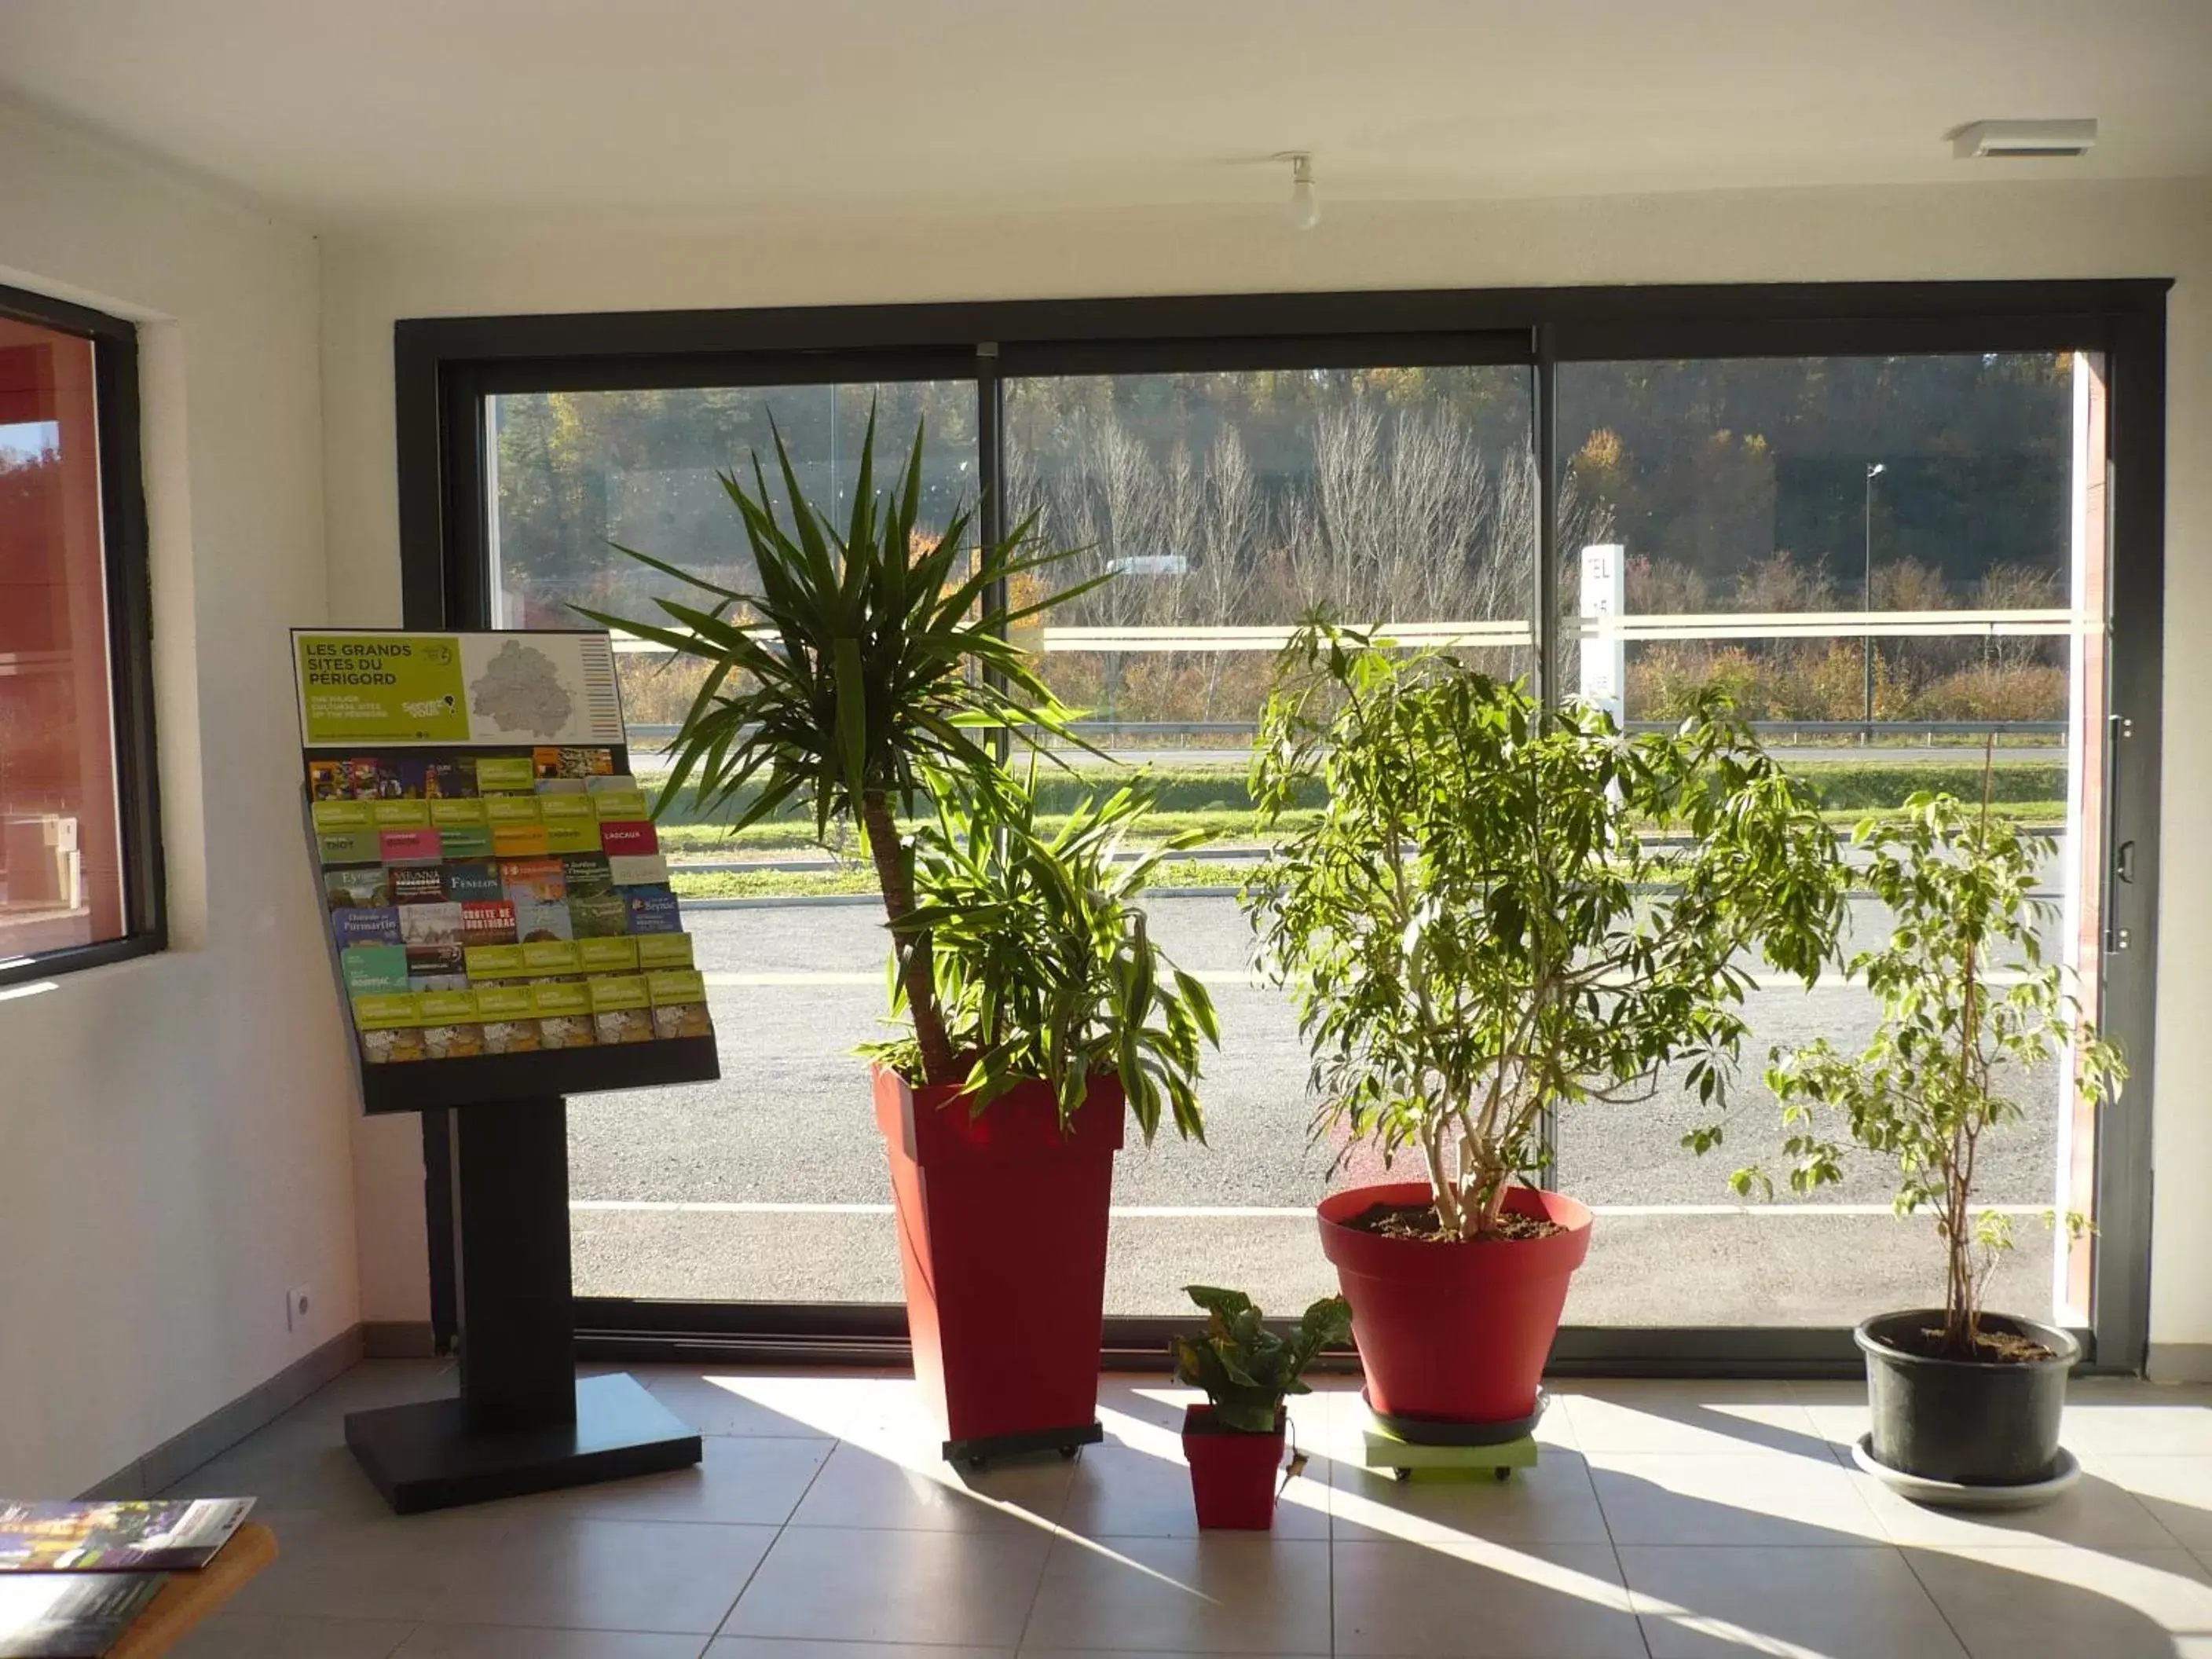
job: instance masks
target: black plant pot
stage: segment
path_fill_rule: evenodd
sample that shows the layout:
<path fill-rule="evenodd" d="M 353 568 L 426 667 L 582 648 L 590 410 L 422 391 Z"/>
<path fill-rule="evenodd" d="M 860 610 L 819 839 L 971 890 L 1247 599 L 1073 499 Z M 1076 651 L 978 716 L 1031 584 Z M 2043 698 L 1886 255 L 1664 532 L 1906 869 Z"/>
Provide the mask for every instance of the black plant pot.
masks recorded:
<path fill-rule="evenodd" d="M 2039 1361 L 1997 1363 L 1929 1357 L 1889 1346 L 1896 1336 L 1942 1325 L 1942 1311 L 1915 1310 L 1878 1316 L 1858 1325 L 1854 1335 L 1865 1357 L 1871 1416 L 1871 1455 L 1886 1468 L 1924 1480 L 1967 1486 L 2023 1486 L 2048 1480 L 2056 1473 L 2067 1376 L 2080 1353 L 2078 1343 L 2063 1330 L 2008 1316 L 1984 1315 L 1982 1328 L 2021 1336 L 2049 1348 L 2055 1358 Z"/>

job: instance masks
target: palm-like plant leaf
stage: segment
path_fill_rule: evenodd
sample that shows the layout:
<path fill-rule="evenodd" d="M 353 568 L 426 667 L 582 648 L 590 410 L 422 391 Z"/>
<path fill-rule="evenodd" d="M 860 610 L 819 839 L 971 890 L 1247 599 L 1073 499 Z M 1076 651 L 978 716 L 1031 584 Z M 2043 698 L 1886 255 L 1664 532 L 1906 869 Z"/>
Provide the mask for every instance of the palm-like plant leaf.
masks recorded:
<path fill-rule="evenodd" d="M 926 772 L 967 781 L 988 794 L 1002 769 L 979 732 L 1001 729 L 1032 744 L 1048 733 L 1080 745 L 1064 708 L 983 601 L 1017 575 L 1044 570 L 1071 555 L 1032 550 L 1029 523 L 998 542 L 968 546 L 969 514 L 957 512 L 934 539 L 919 532 L 924 443 L 921 429 L 890 489 L 876 489 L 872 413 L 850 515 L 842 532 L 808 505 L 781 433 L 774 434 L 775 460 L 789 510 L 779 513 L 761 457 L 753 456 L 750 489 L 734 472 L 720 475 L 754 556 L 757 592 L 724 586 L 633 548 L 618 550 L 709 597 L 704 605 L 657 598 L 655 618 L 629 618 L 579 607 L 592 620 L 709 665 L 708 675 L 672 744 L 670 778 L 654 809 L 662 812 L 687 788 L 696 810 L 739 830 L 799 800 L 826 839 L 833 823 L 857 827 L 874 859 L 893 922 L 912 910 L 908 854 L 896 820 L 915 811 Z M 943 1041 L 927 936 L 908 933 L 904 987 L 921 1043 L 923 1081 L 947 1081 L 953 1064 Z M 1065 587 L 1021 614 L 1061 604 L 1092 584 Z"/>

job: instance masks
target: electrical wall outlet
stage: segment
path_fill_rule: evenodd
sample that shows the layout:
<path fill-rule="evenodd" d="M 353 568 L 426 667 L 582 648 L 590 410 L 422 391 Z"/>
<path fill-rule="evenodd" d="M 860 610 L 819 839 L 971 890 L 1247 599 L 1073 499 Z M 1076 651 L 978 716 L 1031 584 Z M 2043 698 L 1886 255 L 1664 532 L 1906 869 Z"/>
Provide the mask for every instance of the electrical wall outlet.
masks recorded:
<path fill-rule="evenodd" d="M 286 1328 L 289 1332 L 296 1332 L 305 1327 L 311 1307 L 310 1286 L 303 1285 L 290 1288 L 286 1294 Z"/>

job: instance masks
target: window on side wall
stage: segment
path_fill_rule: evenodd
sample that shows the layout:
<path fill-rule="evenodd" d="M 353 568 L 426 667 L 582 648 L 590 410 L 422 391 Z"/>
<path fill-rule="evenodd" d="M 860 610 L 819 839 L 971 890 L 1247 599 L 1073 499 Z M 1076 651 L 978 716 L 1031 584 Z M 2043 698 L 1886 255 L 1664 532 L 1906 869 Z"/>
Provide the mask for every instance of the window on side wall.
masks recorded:
<path fill-rule="evenodd" d="M 0 988 L 160 949 L 165 942 L 151 710 L 146 543 L 139 472 L 136 333 L 130 323 L 33 295 L 0 287 Z"/>

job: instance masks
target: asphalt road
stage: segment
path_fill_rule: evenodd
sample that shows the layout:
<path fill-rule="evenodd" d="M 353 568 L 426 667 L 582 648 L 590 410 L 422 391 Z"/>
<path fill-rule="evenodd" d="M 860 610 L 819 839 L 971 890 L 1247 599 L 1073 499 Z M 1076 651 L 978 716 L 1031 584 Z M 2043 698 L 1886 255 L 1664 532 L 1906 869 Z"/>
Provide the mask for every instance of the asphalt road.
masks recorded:
<path fill-rule="evenodd" d="M 882 1030 L 884 937 L 873 902 L 686 908 L 718 1030 L 725 1076 L 717 1085 L 593 1096 L 570 1105 L 579 1288 L 586 1293 L 895 1300 L 885 1163 L 856 1045 Z M 1309 1141 L 1304 1059 L 1285 994 L 1253 982 L 1245 966 L 1249 931 L 1231 897 L 1163 892 L 1151 904 L 1155 936 L 1177 963 L 1206 978 L 1221 1011 L 1225 1042 L 1205 1070 L 1207 1145 L 1131 1146 L 1117 1166 L 1116 1306 L 1165 1311 L 1157 1289 L 1237 1268 L 1285 1305 L 1321 1273 L 1306 1210 L 1329 1183 L 1330 1152 Z M 1916 1278 L 1933 1258 L 1921 1231 L 1881 1212 L 1893 1188 L 1881 1164 L 1863 1158 L 1819 1200 L 1821 1244 L 1785 1215 L 1649 1214 L 1650 1206 L 1730 1206 L 1726 1176 L 1738 1163 L 1776 1155 L 1781 1132 L 1755 1064 L 1747 1066 L 1724 1150 L 1700 1160 L 1679 1146 L 1683 1130 L 1708 1116 L 1672 1085 L 1638 1106 L 1583 1106 L 1561 1114 L 1557 1186 L 1594 1204 L 1639 1211 L 1634 1226 L 1673 1240 L 1681 1267 L 1663 1299 L 1683 1302 L 1672 1316 L 1625 1272 L 1603 1316 L 1666 1322 L 1771 1318 L 1777 1308 L 1828 1306 L 1818 1291 L 1784 1292 L 1786 1261 L 1835 1282 Z M 1876 1011 L 1862 988 L 1763 987 L 1751 997 L 1752 1055 L 1819 1034 L 1853 1045 L 1870 1036 Z M 2027 1121 L 1984 1152 L 1984 1195 L 1989 1203 L 2046 1206 L 2053 1192 L 2057 1085 L 2037 1079 Z M 2051 1248 L 2032 1220 L 2008 1280 L 2042 1283 Z M 1863 900 L 1854 909 L 1857 930 L 1881 926 L 1879 907 Z"/>

